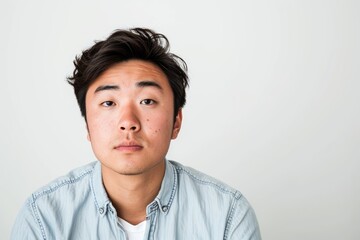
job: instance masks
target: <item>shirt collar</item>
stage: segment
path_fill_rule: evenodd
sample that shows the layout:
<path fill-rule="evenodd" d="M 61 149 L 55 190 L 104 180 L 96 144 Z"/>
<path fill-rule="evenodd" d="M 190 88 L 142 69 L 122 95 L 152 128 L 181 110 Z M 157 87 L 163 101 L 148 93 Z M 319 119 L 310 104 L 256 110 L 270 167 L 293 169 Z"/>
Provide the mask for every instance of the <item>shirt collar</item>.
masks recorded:
<path fill-rule="evenodd" d="M 97 209 L 100 215 L 104 215 L 106 213 L 107 209 L 107 205 L 108 205 L 110 201 L 105 190 L 102 179 L 101 166 L 101 164 L 98 160 L 94 166 L 91 184 L 91 186 L 94 196 L 95 202 L 94 200 Z"/>
<path fill-rule="evenodd" d="M 148 215 L 153 211 L 159 208 L 162 213 L 167 214 L 170 208 L 176 192 L 178 179 L 177 178 L 176 170 L 171 161 L 165 160 L 165 172 L 164 176 L 159 193 L 156 197 L 153 202 L 148 205 L 146 210 Z M 94 166 L 91 184 L 91 187 L 94 195 L 95 203 L 97 209 L 100 215 L 106 214 L 110 201 L 104 187 L 102 179 L 101 166 L 101 162 L 97 161 Z"/>
<path fill-rule="evenodd" d="M 160 190 L 157 196 L 153 202 L 148 205 L 147 209 L 147 213 L 148 215 L 153 211 L 156 209 L 156 204 L 159 207 L 161 212 L 165 214 L 167 214 L 171 206 L 176 192 L 178 181 L 175 167 L 173 165 L 170 161 L 166 160 L 165 161 L 166 165 L 164 178 L 163 179 Z"/>

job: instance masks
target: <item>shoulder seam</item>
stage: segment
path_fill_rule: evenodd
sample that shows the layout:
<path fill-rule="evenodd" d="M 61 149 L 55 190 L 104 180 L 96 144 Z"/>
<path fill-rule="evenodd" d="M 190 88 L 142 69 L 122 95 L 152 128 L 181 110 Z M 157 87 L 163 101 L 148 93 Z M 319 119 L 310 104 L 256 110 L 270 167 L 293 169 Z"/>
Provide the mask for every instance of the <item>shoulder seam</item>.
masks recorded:
<path fill-rule="evenodd" d="M 40 197 L 47 194 L 51 193 L 55 191 L 61 187 L 69 184 L 74 183 L 80 180 L 84 177 L 89 174 L 93 171 L 93 168 L 91 168 L 77 176 L 73 178 L 65 179 L 54 186 L 48 186 L 47 189 L 38 192 L 32 193 L 33 201 L 34 202 Z"/>
<path fill-rule="evenodd" d="M 230 226 L 232 223 L 233 218 L 235 210 L 235 209 L 237 205 L 236 203 L 239 201 L 242 196 L 240 192 L 237 191 L 235 194 L 235 200 L 234 200 L 232 205 L 231 210 L 227 219 L 226 224 L 224 235 L 224 240 L 226 240 L 228 237 L 229 232 L 231 227 Z"/>
<path fill-rule="evenodd" d="M 179 173 L 184 172 L 194 179 L 198 181 L 203 184 L 210 185 L 215 187 L 219 190 L 223 192 L 231 194 L 235 199 L 239 199 L 241 197 L 241 193 L 238 191 L 234 189 L 232 190 L 221 185 L 220 184 L 213 181 L 210 180 L 212 179 L 207 179 L 206 181 L 196 176 L 186 169 L 179 166 L 174 165 L 176 169 L 177 169 Z"/>
<path fill-rule="evenodd" d="M 41 221 L 35 204 L 35 200 L 33 196 L 32 198 L 32 202 L 31 200 L 30 206 L 34 215 L 34 217 L 40 228 L 41 233 L 44 240 L 46 240 L 46 237 L 45 230 Z"/>

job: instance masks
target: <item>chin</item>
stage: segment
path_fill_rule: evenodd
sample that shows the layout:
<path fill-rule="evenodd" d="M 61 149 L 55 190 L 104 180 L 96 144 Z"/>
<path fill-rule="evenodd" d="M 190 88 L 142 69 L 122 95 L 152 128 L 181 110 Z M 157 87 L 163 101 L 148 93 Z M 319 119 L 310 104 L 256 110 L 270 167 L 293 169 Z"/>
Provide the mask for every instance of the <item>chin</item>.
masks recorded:
<path fill-rule="evenodd" d="M 119 174 L 124 175 L 138 175 L 143 174 L 146 170 L 144 167 L 136 166 L 136 164 L 130 164 L 127 163 L 123 164 L 119 164 L 113 168 L 111 169 L 114 171 Z"/>

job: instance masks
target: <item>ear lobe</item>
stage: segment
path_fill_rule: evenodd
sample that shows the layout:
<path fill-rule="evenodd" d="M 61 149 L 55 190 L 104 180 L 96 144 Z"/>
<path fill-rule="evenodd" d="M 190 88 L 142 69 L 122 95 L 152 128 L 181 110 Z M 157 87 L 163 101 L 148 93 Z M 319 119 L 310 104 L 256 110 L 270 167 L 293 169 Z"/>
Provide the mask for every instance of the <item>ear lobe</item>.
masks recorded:
<path fill-rule="evenodd" d="M 172 137 L 170 138 L 175 139 L 176 139 L 180 131 L 182 122 L 182 109 L 180 108 L 175 119 L 174 125 L 173 126 Z"/>

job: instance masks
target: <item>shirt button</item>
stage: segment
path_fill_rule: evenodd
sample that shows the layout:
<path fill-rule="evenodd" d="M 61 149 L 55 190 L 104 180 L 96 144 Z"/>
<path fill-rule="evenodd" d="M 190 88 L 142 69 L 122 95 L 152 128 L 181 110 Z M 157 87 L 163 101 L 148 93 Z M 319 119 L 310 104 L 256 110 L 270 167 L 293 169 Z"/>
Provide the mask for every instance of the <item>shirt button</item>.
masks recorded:
<path fill-rule="evenodd" d="M 104 208 L 103 207 L 99 208 L 100 215 L 101 214 L 105 213 L 104 212 Z"/>
<path fill-rule="evenodd" d="M 163 206 L 162 209 L 165 213 L 168 209 L 168 207 L 167 206 Z"/>

